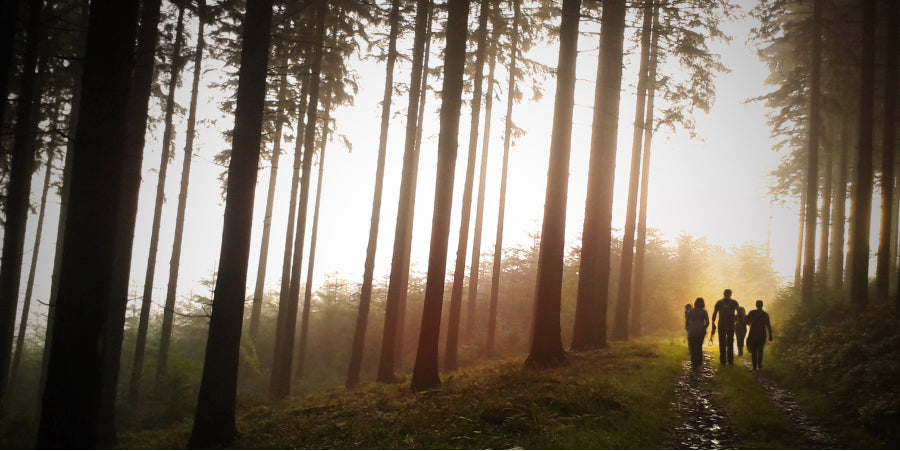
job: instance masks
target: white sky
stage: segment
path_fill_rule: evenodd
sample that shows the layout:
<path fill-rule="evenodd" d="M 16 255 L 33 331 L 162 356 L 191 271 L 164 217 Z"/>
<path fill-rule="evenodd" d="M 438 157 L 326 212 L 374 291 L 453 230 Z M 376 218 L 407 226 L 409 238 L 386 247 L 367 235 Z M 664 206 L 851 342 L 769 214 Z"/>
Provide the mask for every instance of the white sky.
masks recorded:
<path fill-rule="evenodd" d="M 795 204 L 770 210 L 767 175 L 782 157 L 773 151 L 763 105 L 756 103 L 744 104 L 744 100 L 772 89 L 763 84 L 768 71 L 746 44 L 752 18 L 723 26 L 735 38 L 730 45 L 715 43 L 712 48 L 733 71 L 717 78 L 717 100 L 709 114 L 696 113 L 697 132 L 706 142 L 692 141 L 685 134 L 661 133 L 653 139 L 648 224 L 673 239 L 682 232 L 708 237 L 711 243 L 727 247 L 749 242 L 765 244 L 772 212 L 772 243 L 776 269 L 786 280 L 793 274 L 798 225 Z M 339 130 L 354 145 L 352 154 L 335 140 L 327 149 L 314 285 L 320 284 L 326 274 L 336 273 L 350 281 L 361 281 L 372 203 L 384 67 L 372 61 L 362 61 L 355 65 L 362 83 L 354 105 L 334 111 Z M 199 125 L 192 170 L 178 292 L 180 296 L 207 291 L 196 282 L 214 272 L 219 255 L 223 210 L 218 174 L 224 169 L 213 163 L 213 156 L 225 146 L 220 134 L 233 126 L 233 119 L 225 118 Z M 543 101 L 515 106 L 513 120 L 528 133 L 511 150 L 504 245 L 527 244 L 529 233 L 540 231 L 543 205 L 555 79 L 547 79 Z M 566 240 L 573 245 L 582 228 L 590 136 L 591 108 L 597 60 L 597 37 L 579 38 L 578 82 L 573 132 Z M 427 263 L 434 188 L 438 101 L 429 95 L 418 181 L 412 261 L 422 271 Z M 160 154 L 161 126 L 147 138 L 132 266 L 131 289 L 139 294 L 144 281 Z M 398 196 L 405 121 L 400 114 L 391 123 L 375 275 L 383 278 L 389 271 Z M 177 119 L 175 154 L 169 168 L 154 286 L 154 306 L 159 309 L 165 294 L 180 179 L 186 117 Z M 619 229 L 624 222 L 634 105 L 634 55 L 628 56 L 622 97 L 613 225 Z M 267 288 L 277 289 L 280 278 L 294 144 L 284 144 L 279 171 L 266 280 Z M 494 103 L 482 251 L 493 250 L 497 216 L 505 92 Z M 48 297 L 58 214 L 58 198 L 51 193 L 35 285 L 35 298 L 45 303 Z M 454 266 L 469 128 L 469 111 L 464 106 L 460 132 L 448 269 Z M 269 173 L 268 163 L 259 170 L 247 294 L 251 295 L 255 281 Z M 201 92 L 200 120 L 220 117 L 214 92 L 205 87 Z M 21 292 L 24 292 L 37 218 L 29 218 Z M 536 48 L 531 55 L 555 67 L 556 46 Z M 189 98 L 190 63 L 176 101 L 186 106 Z M 43 172 L 35 175 L 31 199 L 37 204 Z M 395 81 L 408 81 L 408 66 L 401 65 Z M 33 320 L 46 312 L 45 306 L 32 304 Z M 407 105 L 405 98 L 394 98 L 394 111 Z M 314 196 L 311 192 L 308 224 L 311 228 Z M 581 29 L 597 31 L 598 25 L 584 23 Z M 498 67 L 496 78 L 506 80 L 506 71 Z M 743 0 L 744 9 L 749 11 L 753 1 Z M 302 273 L 305 278 L 308 259 L 305 255 Z M 205 82 L 215 77 L 215 72 L 206 74 Z"/>

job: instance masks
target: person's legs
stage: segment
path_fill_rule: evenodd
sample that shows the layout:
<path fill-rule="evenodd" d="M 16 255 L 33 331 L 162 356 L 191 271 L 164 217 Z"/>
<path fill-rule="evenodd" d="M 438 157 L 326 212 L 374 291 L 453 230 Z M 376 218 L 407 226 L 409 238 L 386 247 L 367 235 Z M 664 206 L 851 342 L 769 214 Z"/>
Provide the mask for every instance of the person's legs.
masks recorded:
<path fill-rule="evenodd" d="M 764 341 L 763 343 L 758 345 L 757 350 L 758 348 L 758 360 L 757 365 L 758 369 L 762 369 L 762 365 L 764 346 Z"/>
<path fill-rule="evenodd" d="M 718 330 L 719 352 L 720 356 L 720 361 L 722 365 L 727 364 L 727 332 L 724 328 L 720 327 Z"/>
<path fill-rule="evenodd" d="M 696 365 L 702 363 L 702 346 L 703 336 L 698 337 L 689 337 L 688 339 L 690 355 L 692 364 Z"/>
<path fill-rule="evenodd" d="M 738 333 L 737 334 L 737 340 L 738 356 L 744 355 L 743 354 L 744 342 L 746 334 Z"/>
<path fill-rule="evenodd" d="M 734 341 L 734 330 L 733 329 L 729 330 L 726 330 L 726 346 L 727 362 L 729 365 L 733 365 Z"/>

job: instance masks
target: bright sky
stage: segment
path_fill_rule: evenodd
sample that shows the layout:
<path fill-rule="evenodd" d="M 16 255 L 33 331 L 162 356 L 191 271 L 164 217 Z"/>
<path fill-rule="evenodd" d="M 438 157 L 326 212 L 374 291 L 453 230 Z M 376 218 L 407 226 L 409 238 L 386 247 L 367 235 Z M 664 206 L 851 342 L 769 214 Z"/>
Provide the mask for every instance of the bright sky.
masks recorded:
<path fill-rule="evenodd" d="M 786 279 L 793 274 L 798 225 L 795 204 L 771 209 L 767 196 L 768 174 L 782 157 L 773 151 L 763 105 L 743 101 L 769 90 L 763 83 L 768 71 L 745 42 L 753 19 L 723 25 L 734 38 L 730 45 L 715 43 L 712 48 L 733 71 L 717 78 L 717 100 L 709 114 L 697 112 L 697 132 L 706 142 L 691 141 L 685 133 L 656 135 L 653 142 L 648 223 L 672 240 L 681 232 L 708 237 L 711 242 L 728 248 L 747 242 L 766 243 L 771 211 L 772 244 L 776 270 Z M 354 105 L 334 111 L 339 130 L 353 145 L 352 153 L 335 139 L 327 148 L 314 284 L 319 285 L 326 274 L 337 273 L 349 281 L 361 281 L 371 210 L 384 67 L 372 61 L 355 63 L 361 81 Z M 206 290 L 196 282 L 215 271 L 220 247 L 223 207 L 218 175 L 224 168 L 213 163 L 213 156 L 225 146 L 220 135 L 234 125 L 230 118 L 200 124 L 192 170 L 178 293 L 183 297 Z M 516 106 L 512 118 L 528 134 L 511 149 L 504 246 L 526 243 L 541 226 L 555 79 L 548 79 L 542 101 Z M 572 147 L 566 240 L 574 245 L 582 227 L 590 136 L 591 108 L 597 60 L 597 37 L 581 37 L 579 43 L 578 78 Z M 434 186 L 439 102 L 429 95 L 418 181 L 412 261 L 421 272 L 427 265 Z M 391 125 L 375 274 L 378 279 L 389 273 L 399 187 L 405 120 L 398 114 Z M 144 281 L 160 154 L 161 126 L 148 136 L 132 267 L 132 290 L 139 294 Z M 169 168 L 154 286 L 154 305 L 159 309 L 164 299 L 180 179 L 186 117 L 178 119 L 175 154 Z M 628 55 L 621 106 L 613 227 L 621 228 L 624 222 L 634 105 L 634 55 Z M 280 280 L 294 142 L 286 142 L 279 169 L 266 281 L 267 288 L 277 289 Z M 505 94 L 494 101 L 482 251 L 493 250 L 497 216 Z M 59 201 L 53 196 L 47 213 L 34 296 L 43 303 L 48 299 Z M 460 137 L 448 263 L 448 269 L 454 266 L 470 117 L 465 114 L 460 120 Z M 259 172 L 247 294 L 253 294 L 270 169 L 267 161 Z M 215 91 L 201 90 L 201 119 L 219 118 Z M 531 56 L 555 66 L 557 56 L 555 47 L 536 48 Z M 34 215 L 29 221 L 24 269 L 29 264 L 36 223 Z M 186 106 L 189 99 L 189 64 L 177 101 Z M 33 203 L 39 198 L 41 173 L 34 178 Z M 408 66 L 402 65 L 394 80 L 408 80 Z M 396 98 L 394 112 L 406 106 L 406 99 Z M 311 226 L 314 196 L 311 192 L 308 222 Z M 597 31 L 598 24 L 584 24 L 582 31 Z M 506 80 L 506 71 L 498 67 L 497 79 Z M 745 11 L 755 2 L 743 0 Z M 47 311 L 44 306 L 35 307 L 39 313 Z M 302 275 L 307 273 L 305 255 Z"/>

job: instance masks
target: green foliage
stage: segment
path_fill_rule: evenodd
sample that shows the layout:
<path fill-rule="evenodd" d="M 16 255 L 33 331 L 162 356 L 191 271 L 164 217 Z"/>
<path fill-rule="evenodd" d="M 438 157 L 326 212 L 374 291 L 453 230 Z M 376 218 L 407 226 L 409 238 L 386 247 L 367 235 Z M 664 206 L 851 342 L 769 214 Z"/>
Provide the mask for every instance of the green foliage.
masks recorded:
<path fill-rule="evenodd" d="M 673 344 L 630 343 L 615 345 L 607 350 L 571 355 L 567 365 L 553 370 L 522 370 L 520 359 L 499 362 L 483 367 L 457 373 L 447 379 L 441 388 L 423 393 L 410 392 L 406 386 L 371 385 L 356 391 L 335 391 L 303 399 L 292 398 L 275 407 L 258 407 L 246 412 L 239 421 L 240 440 L 234 445 L 238 448 L 344 448 L 556 448 L 655 448 L 666 424 L 671 422 L 672 381 L 680 371 L 683 349 Z M 121 444 L 127 448 L 170 448 L 183 446 L 189 432 L 185 425 L 172 429 L 122 435 Z"/>
<path fill-rule="evenodd" d="M 824 417 L 832 417 L 841 421 L 842 428 L 850 430 L 851 441 L 861 441 L 863 447 L 896 447 L 900 442 L 900 432 L 895 426 L 900 423 L 900 382 L 897 377 L 900 372 L 900 333 L 897 328 L 897 309 L 885 303 L 871 305 L 867 310 L 861 311 L 847 304 L 831 301 L 807 307 L 802 305 L 777 334 L 775 350 L 785 367 L 777 373 L 790 384 L 814 390 L 818 395 L 807 395 Z M 859 428 L 862 435 L 853 432 L 852 428 Z"/>

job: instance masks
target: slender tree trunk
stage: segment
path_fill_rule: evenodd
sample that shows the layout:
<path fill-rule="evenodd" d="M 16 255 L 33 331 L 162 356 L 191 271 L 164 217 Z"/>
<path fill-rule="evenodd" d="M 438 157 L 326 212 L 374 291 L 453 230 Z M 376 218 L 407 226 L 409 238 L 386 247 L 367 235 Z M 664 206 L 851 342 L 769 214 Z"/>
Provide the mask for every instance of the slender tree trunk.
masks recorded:
<path fill-rule="evenodd" d="M 485 354 L 489 356 L 493 354 L 495 349 L 497 315 L 502 255 L 503 230 L 504 226 L 509 153 L 512 136 L 512 116 L 516 87 L 517 58 L 519 50 L 519 23 L 520 11 L 519 0 L 511 0 L 514 12 L 512 20 L 513 24 L 510 48 L 509 78 L 507 92 L 507 106 L 504 130 L 504 147 L 502 163 L 497 227 L 492 267 L 492 276 L 485 350 Z"/>
<path fill-rule="evenodd" d="M 438 150 L 438 160 L 435 189 L 435 198 L 430 251 L 421 329 L 411 384 L 412 390 L 421 391 L 438 386 L 440 382 L 438 371 L 438 345 L 443 297 L 455 168 L 457 153 L 459 124 L 467 32 L 469 0 L 451 0 L 448 4 L 447 29 Z"/>
<path fill-rule="evenodd" d="M 654 104 L 656 84 L 659 29 L 659 2 L 652 7 L 651 12 L 653 17 L 647 85 L 647 100 L 644 124 L 643 154 L 642 159 L 640 195 L 640 205 L 638 213 L 636 248 L 634 266 L 633 291 L 631 323 L 631 332 L 633 336 L 638 337 L 642 335 L 642 302 L 646 247 L 647 211 L 651 146 L 654 128 Z"/>
<path fill-rule="evenodd" d="M 850 130 L 849 121 L 844 120 L 840 135 L 840 147 L 836 149 L 839 153 L 836 166 L 837 178 L 833 186 L 834 194 L 834 203 L 831 222 L 832 230 L 831 247 L 829 263 L 830 269 L 830 287 L 835 290 L 842 291 L 844 278 L 844 256 L 845 226 L 846 220 L 845 215 L 848 172 L 848 145 L 850 138 Z"/>
<path fill-rule="evenodd" d="M 821 234 L 819 242 L 819 258 L 816 279 L 820 285 L 824 285 L 827 278 L 829 239 L 831 210 L 832 206 L 833 162 L 833 157 L 835 142 L 830 142 L 828 146 L 823 148 L 823 154 L 824 160 L 823 167 L 824 175 L 822 191 L 821 224 Z"/>
<path fill-rule="evenodd" d="M 304 300 L 301 321 L 296 370 L 294 375 L 295 379 L 302 379 L 305 369 L 305 358 L 307 346 L 312 294 L 312 281 L 315 262 L 318 231 L 319 215 L 324 169 L 325 155 L 330 127 L 330 118 L 332 106 L 332 90 L 329 85 L 323 100 L 323 109 L 324 117 L 318 169 L 312 228 L 304 294 Z"/>
<path fill-rule="evenodd" d="M 858 158 L 855 195 L 851 202 L 851 206 L 854 224 L 851 240 L 853 252 L 850 261 L 850 300 L 853 305 L 864 308 L 868 302 L 869 233 L 872 197 L 872 167 L 874 132 L 874 93 L 876 6 L 876 0 L 863 0 L 862 38 L 862 62 L 861 69 L 859 129 L 858 144 Z"/>
<path fill-rule="evenodd" d="M 796 261 L 794 279 L 794 287 L 800 286 L 802 273 L 802 261 L 804 245 L 804 235 L 806 228 L 806 204 L 807 206 L 806 198 L 806 194 L 805 192 L 801 194 L 801 200 L 799 216 L 799 230 Z"/>
<path fill-rule="evenodd" d="M 565 360 L 565 353 L 562 347 L 560 317 L 565 235 L 566 203 L 571 142 L 578 32 L 580 16 L 580 0 L 563 0 L 560 30 L 560 47 L 558 59 L 557 82 L 544 210 L 535 293 L 532 344 L 525 365 L 533 367 L 555 366 Z"/>
<path fill-rule="evenodd" d="M 893 201 L 895 181 L 894 167 L 895 163 L 896 129 L 895 115 L 896 107 L 897 73 L 897 44 L 898 40 L 897 2 L 887 2 L 888 9 L 884 12 L 888 18 L 888 29 L 885 34 L 885 99 L 884 103 L 882 161 L 882 210 L 881 225 L 876 273 L 876 299 L 887 304 L 889 297 L 891 272 L 891 241 L 893 240 L 892 227 L 895 206 Z"/>
<path fill-rule="evenodd" d="M 30 0 L 23 61 L 23 70 L 16 111 L 16 122 L 13 133 L 13 150 L 10 165 L 6 204 L 6 218 L 3 237 L 3 250 L 0 259 L 0 405 L 6 404 L 6 395 L 19 293 L 19 289 L 32 177 L 35 157 L 35 145 L 32 115 L 35 113 L 33 105 L 40 102 L 40 93 L 36 86 L 37 78 L 36 73 L 43 0 Z"/>
<path fill-rule="evenodd" d="M 415 146 L 419 111 L 419 97 L 422 93 L 423 61 L 426 30 L 430 8 L 430 0 L 417 0 L 410 88 L 407 115 L 406 137 L 396 226 L 395 231 L 391 271 L 386 303 L 385 319 L 377 380 L 383 383 L 394 383 L 398 381 L 394 373 L 398 335 L 404 330 L 400 327 L 401 305 L 401 298 L 407 291 L 409 267 L 409 247 L 415 199 L 415 180 L 418 167 L 418 153 Z"/>
<path fill-rule="evenodd" d="M 301 139 L 299 131 L 305 129 L 304 115 L 306 115 L 309 90 L 311 84 L 308 80 L 302 84 L 300 104 L 297 109 L 297 136 L 295 141 L 294 158 L 291 190 L 289 204 L 288 221 L 286 231 L 285 246 L 283 256 L 283 262 L 281 283 L 279 300 L 288 298 L 290 287 L 290 278 L 293 247 L 294 229 L 295 226 L 297 197 L 300 180 L 300 175 L 302 164 L 303 139 Z"/>
<path fill-rule="evenodd" d="M 266 86 L 266 75 L 269 51 L 272 11 L 272 0 L 248 1 L 244 22 L 231 158 L 229 167 L 222 241 L 208 339 L 194 424 L 188 446 L 192 448 L 225 447 L 236 439 L 235 410 L 240 343 L 250 246 L 254 194 L 257 176 Z"/>
<path fill-rule="evenodd" d="M 642 143 L 646 105 L 647 76 L 649 61 L 652 28 L 653 4 L 648 1 L 644 5 L 641 41 L 641 50 L 637 90 L 637 96 L 633 129 L 631 161 L 625 223 L 624 225 L 615 322 L 613 330 L 613 337 L 618 340 L 627 340 L 629 336 L 629 316 L 632 282 L 632 274 L 634 255 L 634 238 L 636 225 L 641 171 Z"/>
<path fill-rule="evenodd" d="M 494 78 L 496 65 L 497 49 L 495 44 L 491 44 L 491 52 L 489 66 L 488 87 L 485 99 L 485 109 L 484 130 L 482 142 L 482 151 L 479 176 L 479 183 L 474 231 L 469 283 L 466 327 L 464 336 L 467 342 L 471 343 L 474 337 L 476 325 L 478 288 L 480 275 L 481 249 L 488 157 L 489 153 L 492 111 L 494 91 Z M 499 27 L 494 27 L 492 34 L 492 43 L 496 43 L 499 38 Z"/>
<path fill-rule="evenodd" d="M 489 4 L 488 0 L 481 0 L 479 23 L 475 38 L 477 43 L 469 140 L 465 182 L 463 192 L 459 235 L 453 281 L 451 292 L 449 322 L 447 332 L 446 348 L 444 366 L 446 372 L 456 371 L 458 367 L 458 345 L 462 299 L 465 275 L 465 265 L 471 214 L 472 199 L 478 139 L 482 96 L 483 70 L 485 61 L 487 40 L 487 20 L 489 13 Z"/>
<path fill-rule="evenodd" d="M 806 223 L 801 303 L 810 304 L 813 300 L 815 279 L 815 244 L 818 208 L 818 160 L 820 131 L 821 71 L 821 38 L 822 4 L 821 0 L 813 0 L 813 36 L 810 81 L 810 96 L 809 115 L 807 127 L 808 141 L 808 161 L 806 181 Z"/>
<path fill-rule="evenodd" d="M 278 315 L 270 390 L 270 398 L 279 399 L 290 395 L 293 352 L 300 287 L 300 271 L 302 266 L 306 223 L 309 197 L 309 184 L 312 160 L 315 152 L 315 135 L 322 62 L 325 28 L 324 24 L 328 6 L 325 0 L 318 0 L 316 8 L 316 48 L 313 56 L 306 126 L 304 134 L 304 150 L 299 201 L 291 269 L 290 286 L 288 297 L 280 300 Z"/>
<path fill-rule="evenodd" d="M 158 179 L 146 270 L 144 282 L 142 302 L 129 390 L 129 399 L 132 405 L 137 405 L 140 389 L 146 341 L 148 331 L 150 311 L 152 304 L 153 288 L 161 222 L 162 208 L 165 201 L 165 185 L 171 146 L 173 138 L 173 119 L 175 104 L 175 90 L 178 84 L 179 74 L 183 65 L 182 49 L 184 41 L 184 13 L 185 7 L 182 2 L 179 8 L 169 81 L 167 88 L 166 105 L 160 165 L 158 173 Z"/>
<path fill-rule="evenodd" d="M 9 393 L 15 393 L 22 356 L 24 352 L 27 323 L 29 315 L 38 258 L 40 250 L 46 204 L 55 156 L 52 148 L 48 149 L 47 162 L 43 183 L 35 238 L 22 310 L 15 351 L 12 362 L 9 385 Z"/>
<path fill-rule="evenodd" d="M 198 24 L 197 41 L 194 58 L 194 65 L 190 103 L 184 150 L 181 182 L 176 217 L 172 254 L 170 259 L 168 284 L 162 323 L 155 382 L 157 393 L 167 371 L 168 353 L 171 340 L 176 300 L 176 294 L 181 254 L 185 215 L 195 134 L 198 94 L 202 65 L 204 48 L 205 0 L 198 0 Z"/>
<path fill-rule="evenodd" d="M 582 241 L 582 248 L 572 349 L 578 350 L 606 347 L 607 310 L 611 249 L 612 200 L 615 171 L 616 145 L 621 80 L 625 7 L 624 0 L 610 0 L 604 3 L 601 26 L 600 51 L 596 86 L 590 162 Z"/>
<path fill-rule="evenodd" d="M 381 121 L 381 132 L 379 142 L 372 210 L 363 279 L 360 295 L 359 306 L 355 331 L 352 344 L 351 355 L 346 382 L 346 388 L 353 388 L 359 385 L 360 374 L 369 312 L 371 301 L 374 268 L 378 234 L 386 157 L 386 151 L 392 101 L 394 68 L 398 53 L 396 46 L 400 16 L 400 0 L 391 0 L 391 9 L 389 19 L 390 26 L 385 83 L 383 94 Z"/>
<path fill-rule="evenodd" d="M 282 134 L 285 120 L 284 113 L 284 107 L 287 90 L 287 75 L 283 73 L 280 78 L 276 109 L 275 128 L 271 166 L 261 241 L 258 267 L 250 320 L 249 331 L 251 337 L 255 345 L 258 338 L 259 323 L 263 301 L 272 217 L 278 169 L 280 159 Z"/>
<path fill-rule="evenodd" d="M 95 1 L 91 2 L 82 87 L 83 92 L 73 160 L 71 203 L 79 207 L 68 212 L 53 336 L 37 440 L 37 448 L 108 448 L 115 444 L 115 433 L 111 420 L 114 408 L 117 377 L 125 304 L 116 292 L 116 268 L 128 264 L 118 260 L 121 241 L 132 235 L 133 230 L 123 230 L 120 212 L 137 207 L 123 204 L 137 199 L 126 199 L 121 194 L 129 182 L 126 170 L 129 98 L 132 85 L 138 5 L 136 0 Z"/>
<path fill-rule="evenodd" d="M 15 35 L 19 4 L 19 0 L 4 0 L 0 7 L 0 18 L 2 25 L 0 35 L 0 99 L 5 100 L 0 103 L 0 123 L 2 123 L 4 115 L 9 92 L 9 77 L 13 63 L 13 58 L 15 47 Z M 3 151 L 0 151 L 1 157 Z"/>
<path fill-rule="evenodd" d="M 415 194 L 417 190 L 418 163 L 421 150 L 423 124 L 426 115 L 425 106 L 427 96 L 429 63 L 434 12 L 434 2 L 428 1 L 428 14 L 425 38 L 426 42 L 423 63 L 423 71 L 421 82 L 417 115 L 417 128 L 415 134 L 415 149 L 413 165 L 416 169 L 412 175 L 410 190 L 412 197 L 406 228 L 406 240 L 404 244 L 403 267 L 408 268 L 402 275 L 402 287 L 408 287 L 410 259 L 411 254 L 412 234 L 415 204 Z M 399 296 L 396 333 L 395 350 L 396 359 L 395 364 L 397 368 L 402 368 L 403 365 L 406 317 L 406 309 L 408 294 L 408 288 L 404 288 Z"/>

